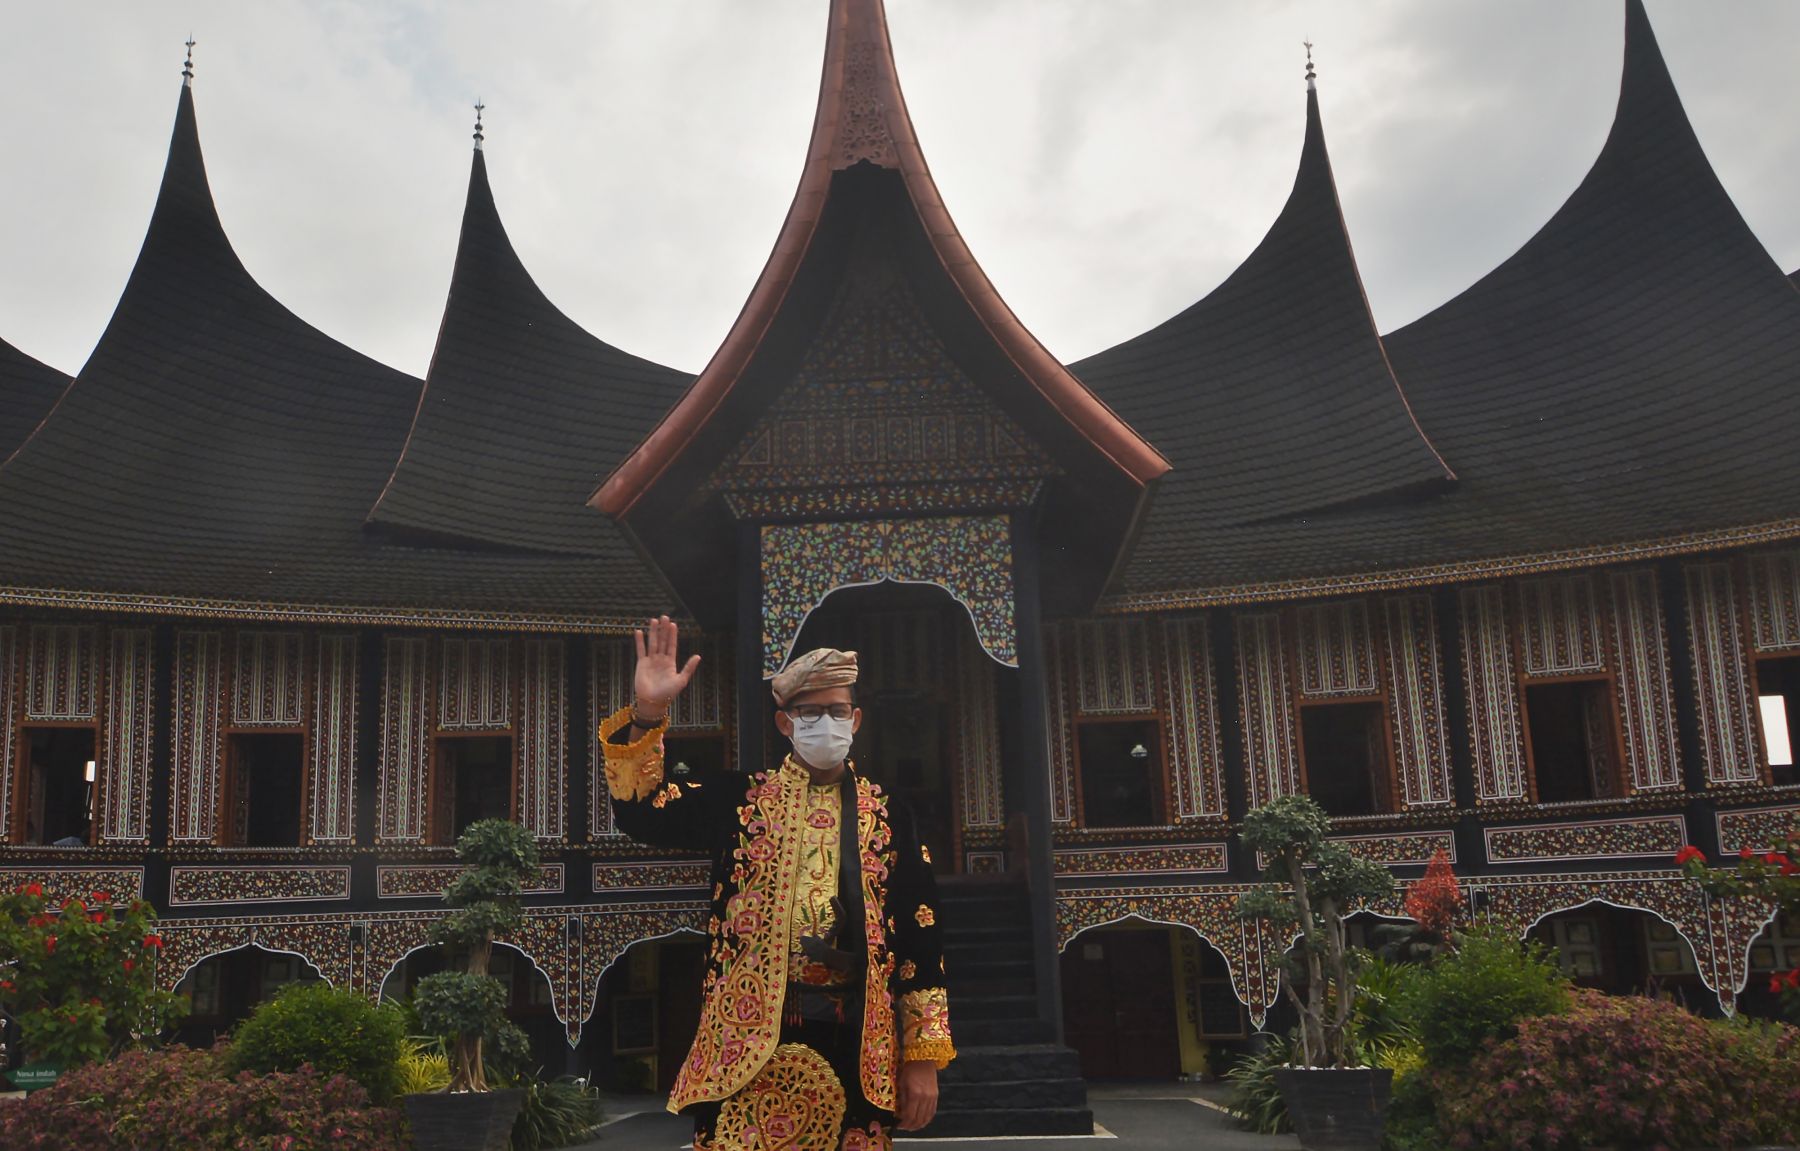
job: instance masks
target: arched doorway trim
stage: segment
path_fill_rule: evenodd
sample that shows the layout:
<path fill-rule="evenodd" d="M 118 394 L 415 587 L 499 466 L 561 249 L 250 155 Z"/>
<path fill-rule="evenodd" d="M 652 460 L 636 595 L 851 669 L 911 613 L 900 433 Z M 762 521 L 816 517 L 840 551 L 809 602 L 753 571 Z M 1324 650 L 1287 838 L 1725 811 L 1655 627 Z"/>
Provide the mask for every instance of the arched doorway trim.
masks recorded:
<path fill-rule="evenodd" d="M 1259 1030 L 1273 1001 L 1274 984 L 1264 979 L 1262 930 L 1259 924 L 1237 920 L 1235 910 L 1239 889 L 1210 892 L 1170 889 L 1091 889 L 1057 895 L 1057 945 L 1059 954 L 1082 932 L 1130 922 L 1186 928 L 1224 955 L 1234 994 L 1248 1007 L 1253 1025 Z"/>
<path fill-rule="evenodd" d="M 184 979 L 203 963 L 242 951 L 253 949 L 273 955 L 288 955 L 299 959 L 328 983 L 332 982 L 311 958 L 301 952 L 269 946 L 259 942 L 246 942 L 237 945 L 210 951 L 195 957 L 166 984 L 166 989 L 173 990 Z M 159 982 L 168 978 L 159 971 Z"/>
<path fill-rule="evenodd" d="M 272 953 L 295 955 L 319 973 L 320 977 L 335 986 L 353 987 L 350 945 L 344 925 L 301 922 L 248 923 L 244 922 L 182 923 L 162 921 L 156 927 L 165 944 L 157 961 L 156 979 L 159 986 L 169 991 L 196 966 L 208 958 L 253 946 Z"/>
<path fill-rule="evenodd" d="M 1755 942 L 1780 916 L 1780 907 L 1771 901 L 1753 900 L 1746 898 L 1728 901 L 1724 912 L 1726 919 L 1725 941 L 1734 981 L 1729 990 L 1734 998 L 1749 986 L 1751 951 Z"/>
<path fill-rule="evenodd" d="M 763 525 L 761 532 L 763 678 L 772 678 L 789 659 L 805 622 L 833 591 L 888 582 L 936 586 L 947 592 L 968 614 L 982 648 L 997 664 L 1018 667 L 1010 521 L 1006 515 Z"/>
<path fill-rule="evenodd" d="M 659 941 L 687 935 L 704 936 L 705 908 L 690 913 L 686 922 L 678 912 L 657 926 L 642 928 L 650 933 L 624 938 L 627 928 L 618 931 L 624 925 L 604 923 L 601 917 L 592 917 L 584 923 L 582 984 L 579 989 L 584 1007 L 569 1025 L 571 1047 L 577 1044 L 586 1025 L 598 1010 L 600 983 L 605 974 L 631 947 L 641 943 Z"/>
<path fill-rule="evenodd" d="M 1634 881 L 1595 876 L 1587 883 L 1572 882 L 1493 884 L 1475 889 L 1487 892 L 1488 904 L 1481 916 L 1523 939 L 1539 924 L 1550 917 L 1595 905 L 1648 914 L 1672 927 L 1691 948 L 1700 982 L 1717 997 L 1721 1009 L 1728 1014 L 1735 1012 L 1735 994 L 1742 985 L 1726 986 L 1732 966 L 1716 921 L 1724 914 L 1716 901 L 1708 901 L 1696 885 L 1677 877 Z"/>

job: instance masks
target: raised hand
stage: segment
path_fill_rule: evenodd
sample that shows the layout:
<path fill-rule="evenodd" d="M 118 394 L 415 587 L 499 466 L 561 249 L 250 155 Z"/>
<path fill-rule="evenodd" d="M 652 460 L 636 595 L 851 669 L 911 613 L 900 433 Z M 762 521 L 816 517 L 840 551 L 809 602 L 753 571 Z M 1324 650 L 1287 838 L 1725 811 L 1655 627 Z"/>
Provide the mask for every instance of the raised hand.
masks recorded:
<path fill-rule="evenodd" d="M 677 665 L 678 625 L 666 615 L 650 619 L 647 628 L 634 630 L 637 660 L 634 678 L 634 716 L 653 724 L 660 720 L 674 700 L 689 684 L 700 662 L 699 654 L 691 655 L 684 665 Z"/>

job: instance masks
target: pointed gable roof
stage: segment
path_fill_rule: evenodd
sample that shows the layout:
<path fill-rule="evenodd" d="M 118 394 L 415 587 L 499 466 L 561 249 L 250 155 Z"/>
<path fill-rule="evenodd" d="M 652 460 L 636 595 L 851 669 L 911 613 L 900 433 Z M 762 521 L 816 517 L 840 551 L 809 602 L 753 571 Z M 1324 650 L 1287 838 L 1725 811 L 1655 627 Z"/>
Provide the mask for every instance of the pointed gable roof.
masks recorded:
<path fill-rule="evenodd" d="M 156 610 L 251 618 L 550 622 L 570 626 L 612 626 L 669 600 L 634 564 L 381 546 L 363 533 L 364 516 L 393 468 L 416 409 L 421 382 L 345 347 L 295 316 L 259 286 L 237 258 L 216 214 L 200 149 L 192 90 L 183 84 L 159 196 L 140 255 L 103 337 L 48 421 L 0 469 L 0 600 L 51 605 Z"/>
<path fill-rule="evenodd" d="M 1160 455 L 1098 400 L 1023 327 L 985 276 L 954 225 L 930 174 L 911 123 L 896 72 L 882 0 L 832 0 L 823 71 L 812 137 L 800 184 L 770 258 L 736 322 L 699 378 L 659 425 L 595 492 L 592 503 L 611 516 L 628 519 L 647 493 L 696 442 L 725 405 L 780 318 L 831 207 L 837 175 L 864 165 L 900 175 L 913 220 L 922 231 L 934 259 L 987 340 L 1003 355 L 1007 369 L 993 383 L 1051 411 L 1128 480 L 1142 489 L 1168 470 Z"/>
<path fill-rule="evenodd" d="M 1447 304 L 1388 337 L 1389 351 L 1427 429 L 1510 531 L 1491 543 L 1534 550 L 1800 516 L 1800 411 L 1792 401 L 1800 373 L 1800 296 L 1749 229 L 1705 156 L 1680 101 L 1641 1 L 1627 0 L 1624 64 L 1616 116 L 1605 145 L 1583 182 L 1546 225 L 1506 262 Z"/>
<path fill-rule="evenodd" d="M 1800 375 L 1800 295 L 1751 233 L 1711 167 L 1689 123 L 1640 0 L 1626 0 L 1624 65 L 1615 119 L 1603 149 L 1577 190 L 1516 254 L 1448 303 L 1383 339 L 1420 423 L 1458 475 L 1451 491 L 1415 507 L 1356 507 L 1214 533 L 1208 554 L 1175 578 L 1159 571 L 1135 580 L 1109 606 L 1138 609 L 1346 591 L 1618 561 L 1800 536 L 1800 409 L 1791 401 Z"/>
<path fill-rule="evenodd" d="M 546 298 L 514 251 L 494 202 L 483 151 L 476 149 L 448 301 L 425 385 L 404 451 L 369 519 L 372 525 L 402 534 L 530 550 L 630 557 L 617 526 L 585 505 L 606 470 L 628 455 L 693 377 L 615 349 L 579 327 Z"/>
<path fill-rule="evenodd" d="M 0 341 L 0 464 L 12 454 L 48 415 L 70 382 L 70 377 L 31 357 L 4 341 Z"/>
<path fill-rule="evenodd" d="M 1072 366 L 1075 373 L 1134 426 L 1155 430 L 1156 443 L 1175 467 L 1161 486 L 1129 563 L 1127 582 L 1180 577 L 1205 556 L 1211 530 L 1376 499 L 1402 498 L 1441 488 L 1454 477 L 1419 426 L 1387 361 L 1368 306 L 1337 196 L 1315 91 L 1308 84 L 1303 145 L 1292 191 L 1278 217 L 1253 253 L 1211 294 L 1149 331 Z"/>

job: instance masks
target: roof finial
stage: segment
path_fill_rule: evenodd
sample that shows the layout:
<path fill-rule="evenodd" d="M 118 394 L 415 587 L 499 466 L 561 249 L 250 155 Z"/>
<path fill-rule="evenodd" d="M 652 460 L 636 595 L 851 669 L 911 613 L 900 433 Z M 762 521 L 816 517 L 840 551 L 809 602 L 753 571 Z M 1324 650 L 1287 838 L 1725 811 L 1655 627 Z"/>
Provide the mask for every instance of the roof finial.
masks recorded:
<path fill-rule="evenodd" d="M 193 50 L 197 42 L 191 34 L 185 42 L 186 56 L 182 73 L 184 87 L 191 87 L 193 76 Z"/>
<path fill-rule="evenodd" d="M 1308 92 L 1316 91 L 1315 84 L 1316 73 L 1312 58 L 1313 43 L 1308 39 L 1302 42 L 1306 52 L 1306 67 L 1305 76 Z"/>
<path fill-rule="evenodd" d="M 477 102 L 473 105 L 476 115 L 473 137 L 475 150 L 480 152 L 483 148 L 484 135 L 482 121 L 482 116 L 485 106 L 479 97 Z"/>

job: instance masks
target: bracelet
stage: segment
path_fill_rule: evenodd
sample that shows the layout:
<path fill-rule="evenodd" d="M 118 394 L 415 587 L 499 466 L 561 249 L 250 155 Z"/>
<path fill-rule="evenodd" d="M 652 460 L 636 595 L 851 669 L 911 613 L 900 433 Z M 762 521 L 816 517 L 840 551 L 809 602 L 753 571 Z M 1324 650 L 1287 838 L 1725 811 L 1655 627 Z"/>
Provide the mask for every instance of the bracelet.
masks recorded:
<path fill-rule="evenodd" d="M 633 725 L 641 730 L 650 731 L 662 726 L 668 719 L 668 708 L 671 700 L 646 700 L 653 704 L 661 704 L 664 708 L 663 715 L 652 721 L 647 722 L 639 715 L 638 708 L 639 703 L 644 701 L 634 701 L 630 708 L 631 720 Z"/>

